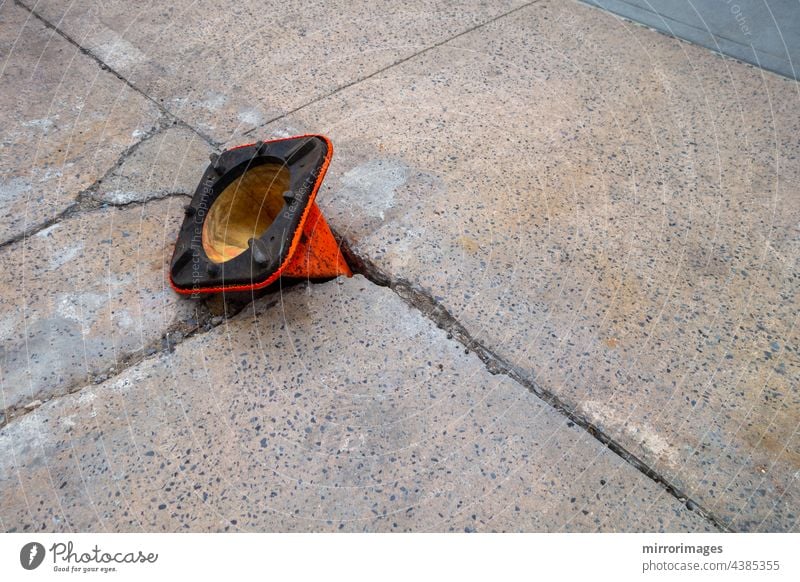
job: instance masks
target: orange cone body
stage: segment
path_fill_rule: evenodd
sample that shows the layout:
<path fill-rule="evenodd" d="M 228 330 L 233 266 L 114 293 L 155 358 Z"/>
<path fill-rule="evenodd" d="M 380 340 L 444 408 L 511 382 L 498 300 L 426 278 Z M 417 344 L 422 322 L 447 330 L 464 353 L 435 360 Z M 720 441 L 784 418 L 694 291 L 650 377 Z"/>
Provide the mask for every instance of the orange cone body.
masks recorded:
<path fill-rule="evenodd" d="M 340 251 L 339 246 L 318 207 L 316 203 L 312 203 L 309 213 L 305 221 L 298 246 L 281 273 L 282 276 L 311 279 L 344 276 L 351 277 L 352 273 Z"/>

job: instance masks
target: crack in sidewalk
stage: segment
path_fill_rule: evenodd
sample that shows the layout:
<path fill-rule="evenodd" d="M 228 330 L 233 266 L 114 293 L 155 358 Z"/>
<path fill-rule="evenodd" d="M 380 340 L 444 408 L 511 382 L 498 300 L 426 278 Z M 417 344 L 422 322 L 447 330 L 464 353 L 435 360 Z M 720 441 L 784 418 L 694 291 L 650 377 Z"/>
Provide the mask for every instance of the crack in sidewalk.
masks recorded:
<path fill-rule="evenodd" d="M 183 321 L 174 323 L 167 328 L 159 339 L 154 340 L 134 351 L 121 357 L 103 370 L 95 374 L 87 373 L 87 381 L 75 383 L 56 393 L 48 394 L 44 400 L 34 397 L 31 401 L 0 410 L 0 430 L 31 413 L 47 402 L 78 393 L 87 388 L 113 379 L 121 375 L 126 371 L 144 361 L 175 350 L 178 345 L 195 336 L 209 332 L 235 316 L 247 307 L 253 301 L 241 301 L 225 299 L 217 302 L 215 297 L 197 301 L 194 317 L 189 322 Z M 277 300 L 267 302 L 265 310 L 277 305 Z"/>
<path fill-rule="evenodd" d="M 322 95 L 314 98 L 294 108 L 257 125 L 241 135 L 250 136 L 255 132 L 271 124 L 294 114 L 301 110 L 341 92 L 353 86 L 370 79 L 404 63 L 423 55 L 452 41 L 529 7 L 542 0 L 531 0 L 527 2 L 477 24 L 444 39 L 427 46 L 411 55 L 399 59 L 381 68 L 363 76 L 347 82 Z M 223 142 L 218 142 L 174 114 L 155 98 L 149 95 L 87 48 L 83 46 L 67 33 L 19 0 L 14 0 L 15 5 L 21 7 L 78 49 L 83 54 L 94 60 L 102 70 L 108 71 L 133 90 L 155 105 L 162 113 L 193 132 L 216 150 L 222 148 Z"/>
<path fill-rule="evenodd" d="M 20 0 L 14 0 L 14 4 L 26 11 L 38 20 L 46 27 L 52 30 L 75 47 L 83 54 L 95 61 L 101 69 L 112 74 L 134 91 L 156 106 L 162 114 L 173 120 L 177 124 L 191 131 L 217 151 L 222 144 L 214 140 L 173 113 L 157 100 L 146 93 L 113 68 L 106 63 L 89 49 L 80 44 L 68 34 L 35 11 L 35 9 L 29 7 Z"/>
<path fill-rule="evenodd" d="M 264 122 L 243 133 L 244 136 L 249 136 L 275 122 L 288 117 L 304 109 L 341 92 L 353 86 L 372 78 L 446 44 L 452 41 L 529 7 L 542 0 L 532 0 L 451 36 L 428 46 L 417 52 L 397 60 L 373 72 L 341 85 L 326 93 L 290 110 Z"/>
<path fill-rule="evenodd" d="M 332 229 L 341 250 L 354 274 L 359 274 L 375 285 L 388 288 L 394 292 L 405 302 L 447 333 L 447 338 L 456 340 L 480 359 L 492 375 L 504 375 L 521 385 L 602 444 L 628 464 L 658 485 L 668 494 L 723 533 L 732 531 L 728 525 L 675 484 L 622 445 L 557 395 L 538 384 L 526 373 L 501 357 L 496 352 L 474 337 L 449 311 L 427 292 L 417 287 L 410 281 L 390 274 L 356 252 L 348 241 Z M 196 324 L 188 329 L 180 323 L 173 326 L 158 340 L 130 355 L 88 384 L 76 384 L 65 393 L 52 395 L 48 400 L 74 394 L 92 385 L 111 380 L 143 361 L 167 352 L 171 352 L 184 341 L 211 331 L 246 308 L 258 296 L 238 303 L 222 300 L 223 317 L 212 315 L 207 302 L 200 303 L 196 312 Z M 36 410 L 45 402 L 36 401 L 4 411 L 0 424 L 0 429 Z M 267 308 L 277 304 L 276 300 L 270 300 Z"/>
<path fill-rule="evenodd" d="M 454 339 L 464 346 L 465 350 L 474 352 L 492 375 L 504 375 L 517 382 L 597 440 L 627 463 L 661 487 L 689 510 L 697 514 L 723 533 L 733 531 L 725 522 L 695 500 L 685 491 L 633 453 L 586 417 L 578 413 L 571 405 L 556 394 L 540 385 L 521 369 L 504 359 L 492 349 L 472 336 L 465 326 L 461 323 L 429 293 L 416 286 L 410 281 L 390 274 L 365 257 L 358 254 L 347 240 L 334 231 L 334 235 L 344 255 L 354 274 L 360 274 L 374 284 L 391 289 L 404 301 L 427 317 L 439 328 L 447 332 L 448 339 Z"/>
<path fill-rule="evenodd" d="M 125 161 L 147 142 L 177 124 L 173 120 L 171 124 L 162 117 L 142 138 L 125 149 L 107 171 L 90 185 L 78 193 L 71 203 L 48 219 L 39 222 L 8 238 L 0 243 L 0 251 L 16 243 L 24 240 L 60 222 L 80 214 L 111 207 L 119 208 L 144 205 L 153 201 L 165 199 L 174 196 L 192 196 L 187 192 L 171 192 L 150 197 L 143 200 L 134 200 L 123 203 L 115 203 L 102 200 L 94 197 L 103 182 L 109 180 L 117 170 L 121 168 Z"/>

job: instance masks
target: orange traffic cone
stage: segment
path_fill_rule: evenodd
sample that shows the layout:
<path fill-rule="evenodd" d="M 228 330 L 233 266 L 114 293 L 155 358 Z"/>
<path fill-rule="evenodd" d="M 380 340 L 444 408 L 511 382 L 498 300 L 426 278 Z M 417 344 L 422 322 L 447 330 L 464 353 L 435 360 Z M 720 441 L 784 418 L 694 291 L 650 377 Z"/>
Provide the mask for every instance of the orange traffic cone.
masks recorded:
<path fill-rule="evenodd" d="M 186 207 L 186 217 L 179 233 L 170 268 L 170 282 L 175 291 L 182 294 L 212 293 L 226 291 L 247 291 L 261 289 L 277 281 L 281 277 L 319 279 L 353 275 L 315 201 L 317 193 L 327 170 L 333 151 L 332 143 L 324 136 L 306 135 L 267 142 L 259 142 L 231 149 L 213 158 L 196 191 L 191 204 Z"/>
<path fill-rule="evenodd" d="M 351 277 L 352 273 L 342 255 L 338 244 L 316 203 L 312 203 L 301 234 L 299 244 L 282 273 L 283 276 L 312 279 L 319 278 L 330 278 L 342 275 Z"/>

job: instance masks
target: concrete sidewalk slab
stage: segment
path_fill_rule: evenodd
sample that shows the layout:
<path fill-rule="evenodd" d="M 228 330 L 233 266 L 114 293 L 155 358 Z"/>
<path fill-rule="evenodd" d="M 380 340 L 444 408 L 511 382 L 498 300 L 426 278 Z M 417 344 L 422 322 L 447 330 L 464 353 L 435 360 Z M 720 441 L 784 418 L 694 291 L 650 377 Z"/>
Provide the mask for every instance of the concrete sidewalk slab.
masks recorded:
<path fill-rule="evenodd" d="M 523 0 L 504 0 L 489 3 L 473 0 L 456 5 L 442 0 L 417 0 L 400 4 L 384 0 L 362 3 L 340 0 L 308 6 L 277 1 L 240 1 L 228 8 L 209 0 L 176 2 L 165 8 L 161 3 L 146 4 L 133 11 L 126 0 L 98 3 L 92 0 L 36 2 L 25 0 L 24 4 L 68 34 L 136 86 L 166 107 L 169 111 L 221 142 L 300 106 L 524 4 Z"/>
<path fill-rule="evenodd" d="M 800 180 L 798 93 L 796 84 L 623 21 L 583 4 L 542 2 L 515 13 L 306 108 L 272 125 L 263 137 L 310 130 L 328 133 L 337 149 L 320 202 L 332 225 L 380 268 L 423 289 L 447 308 L 473 335 L 707 507 L 735 530 L 790 530 L 796 527 L 799 503 L 795 482 L 800 465 L 797 265 L 800 205 L 795 189 Z"/>
<path fill-rule="evenodd" d="M 187 128 L 178 126 L 169 128 L 154 135 L 140 144 L 90 195 L 94 198 L 110 204 L 121 205 L 133 202 L 143 202 L 173 194 L 180 193 L 192 196 L 202 175 L 209 163 L 209 156 L 213 150 L 202 138 Z"/>
<path fill-rule="evenodd" d="M 705 531 L 710 524 L 517 383 L 488 373 L 482 362 L 387 289 L 358 278 L 293 289 L 261 301 L 221 326 L 183 342 L 173 352 L 147 359 L 105 383 L 50 402 L 0 431 L 0 528 L 13 531 L 637 531 Z"/>
<path fill-rule="evenodd" d="M 31 406 L 90 382 L 149 349 L 161 349 L 161 339 L 168 330 L 182 328 L 184 333 L 196 325 L 198 304 L 179 299 L 169 288 L 166 278 L 166 267 L 183 215 L 184 198 L 152 202 L 145 207 L 109 208 L 84 213 L 56 224 L 0 251 L 0 269 L 15 276 L 0 281 L 0 402 L 2 410 Z"/>
<path fill-rule="evenodd" d="M 375 19 L 353 4 L 326 6 L 323 21 L 282 5 L 267 13 L 246 2 L 225 13 L 203 3 L 145 9 L 131 16 L 128 4 L 38 2 L 35 10 L 200 132 L 222 141 L 302 105 L 310 105 L 252 134 L 253 139 L 312 131 L 330 134 L 337 151 L 319 200 L 332 225 L 378 268 L 427 292 L 501 358 L 737 530 L 796 530 L 800 441 L 797 272 L 800 236 L 798 85 L 575 3 L 540 2 L 491 21 L 522 3 L 454 8 L 438 2 L 385 10 Z M 82 383 L 117 371 L 115 363 L 156 350 L 168 328 L 184 333 L 198 324 L 197 304 L 176 298 L 167 287 L 165 270 L 180 217 L 181 197 L 139 203 L 194 187 L 189 176 L 210 149 L 181 125 L 155 134 L 159 109 L 61 37 L 6 3 L 6 46 L 25 30 L 5 67 L 36 115 L 11 99 L 8 166 L 9 237 L 29 227 L 16 221 L 34 190 L 30 161 L 53 130 L 62 169 L 50 176 L 51 161 L 34 166 L 45 186 L 63 185 L 53 197 L 33 200 L 35 225 L 80 199 L 80 213 L 0 251 L 0 264 L 12 275 L 0 291 L 4 406 L 34 408 L 0 431 L 0 528 L 21 530 L 453 530 L 698 531 L 712 525 L 505 376 L 490 376 L 482 364 L 391 293 L 359 279 L 269 298 L 228 325 L 186 340 L 175 350 L 150 357 L 94 388 Z M 47 112 L 52 100 L 72 126 L 63 131 Z M 25 94 L 29 71 L 48 71 L 29 82 L 50 92 Z M 82 110 L 87 85 L 104 87 Z M 133 207 L 97 209 L 104 201 Z"/>
<path fill-rule="evenodd" d="M 12 2 L 4 2 L 0 7 L 0 84 L 5 90 L 0 93 L 0 143 L 0 243 L 6 242 L 53 218 L 74 202 L 79 194 L 110 170 L 123 152 L 155 128 L 159 118 L 158 108 L 111 74 L 101 69 L 95 61 Z"/>

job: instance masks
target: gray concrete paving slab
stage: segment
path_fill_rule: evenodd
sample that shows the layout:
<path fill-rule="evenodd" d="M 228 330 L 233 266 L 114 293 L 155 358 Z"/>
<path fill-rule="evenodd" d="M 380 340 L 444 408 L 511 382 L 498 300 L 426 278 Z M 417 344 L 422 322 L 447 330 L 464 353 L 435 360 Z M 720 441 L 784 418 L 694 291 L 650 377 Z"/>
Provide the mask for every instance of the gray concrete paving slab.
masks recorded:
<path fill-rule="evenodd" d="M 23 96 L 2 92 L 10 130 L 3 142 L 3 189 L 10 238 L 72 206 L 75 215 L 0 249 L 0 266 L 13 275 L 0 285 L 0 368 L 4 409 L 17 415 L 0 432 L 0 528 L 19 531 L 429 530 L 434 531 L 702 531 L 719 521 L 736 530 L 796 530 L 800 442 L 797 273 L 800 235 L 797 84 L 576 3 L 472 3 L 456 8 L 435 1 L 407 7 L 329 3 L 312 12 L 288 5 L 240 3 L 228 13 L 198 2 L 169 6 L 55 1 L 37 3 L 34 10 L 64 34 L 56 33 L 8 2 L 1 7 L 2 73 Z M 331 223 L 373 267 L 370 274 L 408 283 L 446 309 L 525 381 L 490 375 L 482 362 L 389 291 L 359 278 L 273 294 L 225 325 L 210 330 L 206 305 L 177 298 L 167 287 L 166 269 L 184 201 L 211 148 L 197 133 L 234 145 L 244 140 L 322 131 L 332 137 L 337 151 L 319 200 Z M 566 417 L 528 392 L 523 383 L 562 403 L 577 423 L 591 425 L 714 515 L 706 519 Z M 198 130 L 159 116 L 156 102 Z M 266 128 L 240 134 L 288 112 Z"/>
<path fill-rule="evenodd" d="M 355 2 L 340 0 L 314 4 L 243 0 L 226 7 L 210 0 L 173 3 L 166 7 L 160 2 L 139 3 L 134 10 L 126 0 L 99 3 L 89 0 L 24 1 L 25 5 L 59 28 L 173 113 L 215 139 L 223 141 L 311 101 L 524 4 L 524 0 L 502 0 L 490 3 L 473 0 L 456 4 L 441 0 L 419 0 L 401 3 L 386 1 Z"/>
<path fill-rule="evenodd" d="M 646 0 L 583 0 L 588 3 L 605 9 L 624 17 L 644 24 L 671 35 L 688 40 L 710 49 L 794 79 L 800 78 L 800 4 L 795 0 L 662 0 L 656 2 Z"/>
<path fill-rule="evenodd" d="M 579 3 L 542 2 L 474 31 L 272 124 L 259 138 L 313 130 L 330 135 L 337 149 L 320 202 L 332 225 L 380 269 L 427 292 L 464 324 L 473 336 L 694 497 L 735 530 L 791 530 L 797 527 L 800 448 L 797 267 L 800 230 L 798 87 L 792 82 L 653 32 Z"/>
<path fill-rule="evenodd" d="M 104 383 L 52 401 L 0 430 L 0 528 L 17 531 L 370 531 L 705 531 L 710 524 L 513 380 L 489 374 L 482 362 L 390 290 L 358 277 L 298 288 L 261 300 L 224 324 L 141 362 Z"/>
<path fill-rule="evenodd" d="M 198 305 L 179 299 L 168 286 L 165 269 L 182 219 L 185 198 L 179 197 L 121 209 L 111 207 L 83 213 L 55 224 L 0 251 L 0 269 L 13 275 L 0 282 L 0 410 L 8 411 L 33 407 L 53 397 L 80 387 L 121 367 L 132 357 L 143 357 L 148 349 L 161 349 L 161 339 L 167 331 L 181 329 L 187 333 L 196 323 Z"/>
<path fill-rule="evenodd" d="M 0 87 L 0 126 L 0 244 L 13 239 L 53 218 L 76 201 L 79 193 L 89 187 L 111 169 L 122 154 L 155 128 L 159 119 L 158 108 L 111 74 L 101 69 L 97 63 L 13 2 L 4 2 L 0 7 Z"/>
<path fill-rule="evenodd" d="M 209 162 L 209 156 L 213 150 L 201 137 L 187 128 L 178 126 L 169 128 L 156 134 L 144 141 L 119 164 L 91 194 L 93 198 L 111 204 L 122 205 L 134 202 L 143 202 L 178 193 L 193 195 L 199 181 Z"/>

